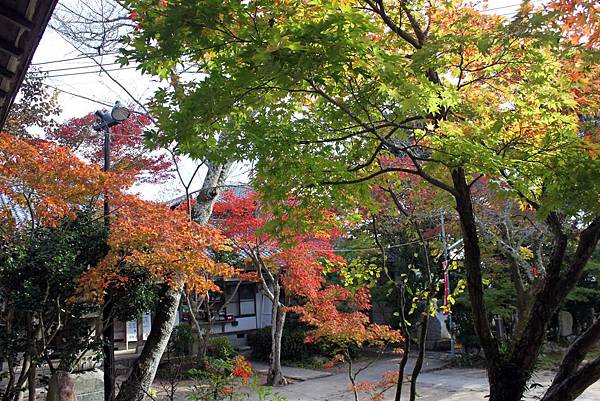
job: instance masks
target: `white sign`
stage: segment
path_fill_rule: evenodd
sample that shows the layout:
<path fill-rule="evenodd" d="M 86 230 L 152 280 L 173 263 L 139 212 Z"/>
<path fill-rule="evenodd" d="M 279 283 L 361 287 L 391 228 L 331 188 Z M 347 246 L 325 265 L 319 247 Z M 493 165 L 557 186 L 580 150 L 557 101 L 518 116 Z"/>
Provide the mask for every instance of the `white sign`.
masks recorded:
<path fill-rule="evenodd" d="M 145 340 L 147 339 L 150 332 L 151 326 L 151 318 L 150 314 L 144 314 L 143 319 L 143 340 Z"/>
<path fill-rule="evenodd" d="M 137 320 L 127 321 L 127 328 L 126 326 L 127 336 L 127 341 L 129 342 L 133 342 L 137 341 Z"/>

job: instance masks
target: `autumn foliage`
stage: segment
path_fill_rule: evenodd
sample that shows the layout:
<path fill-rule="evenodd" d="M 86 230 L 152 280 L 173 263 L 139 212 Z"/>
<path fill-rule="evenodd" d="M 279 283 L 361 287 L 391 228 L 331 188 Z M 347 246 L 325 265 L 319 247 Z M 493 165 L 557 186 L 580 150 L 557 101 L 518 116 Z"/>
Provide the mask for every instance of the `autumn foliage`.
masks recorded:
<path fill-rule="evenodd" d="M 173 163 L 168 154 L 151 152 L 144 147 L 144 131 L 151 124 L 151 120 L 144 115 L 133 112 L 127 120 L 111 128 L 111 170 L 123 175 L 128 174 L 134 176 L 139 182 L 156 183 L 164 182 L 173 176 Z M 102 165 L 104 156 L 104 134 L 96 131 L 92 128 L 96 120 L 95 114 L 91 113 L 85 116 L 68 120 L 55 129 L 47 131 L 48 138 L 70 149 L 83 159 L 97 165 Z"/>
<path fill-rule="evenodd" d="M 32 139 L 23 139 L 7 134 L 0 134 L 0 193 L 5 195 L 14 204 L 21 208 L 26 213 L 26 220 L 34 226 L 40 225 L 53 226 L 62 218 L 75 216 L 74 212 L 79 208 L 87 206 L 92 208 L 105 191 L 118 191 L 129 182 L 113 175 L 102 172 L 98 166 L 86 164 L 67 149 L 49 141 Z M 11 220 L 9 224 L 16 224 L 6 209 L 2 216 Z"/>
<path fill-rule="evenodd" d="M 112 214 L 109 240 L 110 252 L 96 268 L 90 270 L 82 279 L 82 285 L 89 295 L 100 300 L 107 288 L 122 285 L 128 278 L 120 273 L 128 269 L 144 269 L 155 282 L 166 283 L 173 288 L 180 288 L 184 284 L 191 291 L 203 294 L 209 291 L 220 291 L 218 286 L 213 282 L 214 278 L 230 278 L 237 272 L 228 265 L 216 262 L 211 257 L 211 251 L 227 249 L 226 240 L 217 229 L 206 227 L 194 222 L 190 222 L 185 211 L 178 209 L 172 210 L 164 204 L 141 200 L 134 196 L 122 194 L 112 199 Z"/>
<path fill-rule="evenodd" d="M 122 192 L 132 184 L 131 174 L 115 172 L 105 173 L 96 165 L 83 162 L 67 148 L 46 140 L 23 139 L 5 134 L 0 134 L 0 191 L 10 203 L 25 213 L 24 223 L 28 226 L 55 226 L 63 217 L 76 218 L 76 212 L 84 208 L 99 210 L 103 199 L 107 195 L 111 206 L 110 227 L 108 243 L 110 250 L 108 254 L 97 266 L 92 266 L 80 281 L 85 297 L 100 301 L 108 288 L 121 285 L 127 281 L 126 269 L 144 269 L 155 282 L 164 282 L 176 288 L 184 284 L 190 289 L 202 293 L 219 290 L 212 280 L 216 277 L 230 277 L 236 273 L 230 266 L 215 262 L 210 256 L 210 251 L 225 249 L 227 241 L 217 229 L 205 227 L 189 221 L 186 212 L 180 209 L 172 210 L 166 205 L 145 200 Z M 12 213 L 7 207 L 1 213 L 4 225 L 17 226 Z"/>
<path fill-rule="evenodd" d="M 214 221 L 232 241 L 233 247 L 256 263 L 271 271 L 281 270 L 281 283 L 288 296 L 294 296 L 302 302 L 287 306 L 286 310 L 298 313 L 302 320 L 314 328 L 307 337 L 307 341 L 315 342 L 320 341 L 332 342 L 339 346 L 362 345 L 384 346 L 389 343 L 398 343 L 402 341 L 400 333 L 385 326 L 371 324 L 367 312 L 371 307 L 369 287 L 350 288 L 328 283 L 327 275 L 340 275 L 340 267 L 346 263 L 345 259 L 335 253 L 333 242 L 339 234 L 337 230 L 314 230 L 312 235 L 304 234 L 296 236 L 291 246 L 280 243 L 276 238 L 264 231 L 264 226 L 274 218 L 267 212 L 261 209 L 258 196 L 251 192 L 239 195 L 229 190 L 215 206 Z M 324 220 L 330 221 L 332 217 L 331 213 L 323 211 Z"/>

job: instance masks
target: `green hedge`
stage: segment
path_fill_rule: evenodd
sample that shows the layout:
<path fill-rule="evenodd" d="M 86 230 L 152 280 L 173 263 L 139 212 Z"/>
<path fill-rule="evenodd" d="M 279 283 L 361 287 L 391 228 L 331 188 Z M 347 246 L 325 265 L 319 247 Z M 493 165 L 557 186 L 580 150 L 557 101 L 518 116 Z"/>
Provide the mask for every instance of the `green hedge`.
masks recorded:
<path fill-rule="evenodd" d="M 229 360 L 236 356 L 238 353 L 232 345 L 229 340 L 226 336 L 215 336 L 208 339 L 207 356 L 225 361 Z"/>
<path fill-rule="evenodd" d="M 288 361 L 305 361 L 314 356 L 318 356 L 323 354 L 321 347 L 317 345 L 304 343 L 308 329 L 300 324 L 286 322 L 284 329 L 282 338 L 281 359 Z M 271 350 L 271 328 L 267 327 L 259 330 L 249 335 L 248 342 L 249 346 L 252 347 L 252 358 L 268 361 Z"/>

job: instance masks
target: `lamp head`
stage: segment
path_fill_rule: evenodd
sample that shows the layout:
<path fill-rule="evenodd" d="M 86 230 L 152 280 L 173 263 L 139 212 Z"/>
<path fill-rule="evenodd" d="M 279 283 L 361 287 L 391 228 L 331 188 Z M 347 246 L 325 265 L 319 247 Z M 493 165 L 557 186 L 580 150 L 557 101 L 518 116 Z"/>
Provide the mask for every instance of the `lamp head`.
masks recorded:
<path fill-rule="evenodd" d="M 117 122 L 121 122 L 125 120 L 130 117 L 130 112 L 128 108 L 121 102 L 117 100 L 111 112 L 111 117 Z"/>

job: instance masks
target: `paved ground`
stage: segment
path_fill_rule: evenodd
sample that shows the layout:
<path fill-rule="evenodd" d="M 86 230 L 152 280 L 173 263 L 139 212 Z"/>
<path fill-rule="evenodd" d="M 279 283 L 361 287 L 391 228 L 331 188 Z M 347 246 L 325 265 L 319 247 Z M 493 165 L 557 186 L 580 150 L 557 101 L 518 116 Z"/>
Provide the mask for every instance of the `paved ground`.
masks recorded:
<path fill-rule="evenodd" d="M 478 369 L 443 369 L 445 362 L 435 357 L 426 359 L 423 373 L 419 376 L 418 385 L 419 401 L 436 401 L 440 400 L 451 401 L 485 401 L 487 393 L 487 380 L 485 371 Z M 330 376 L 296 382 L 276 390 L 290 401 L 353 401 L 352 393 L 348 391 L 348 377 L 346 371 L 339 371 Z M 377 381 L 385 371 L 397 369 L 397 359 L 387 359 L 373 365 L 359 376 L 359 380 Z M 596 383 L 580 396 L 579 401 L 600 401 L 600 383 Z M 537 375 L 534 380 L 547 387 L 552 377 L 551 373 Z M 527 400 L 535 400 L 534 396 L 543 393 L 544 387 L 537 390 L 535 394 L 528 394 Z M 390 390 L 385 396 L 386 401 L 393 400 L 394 392 Z M 294 369 L 292 373 L 296 376 L 302 376 L 302 370 Z M 408 371 L 412 370 L 413 361 L 409 361 Z"/>

